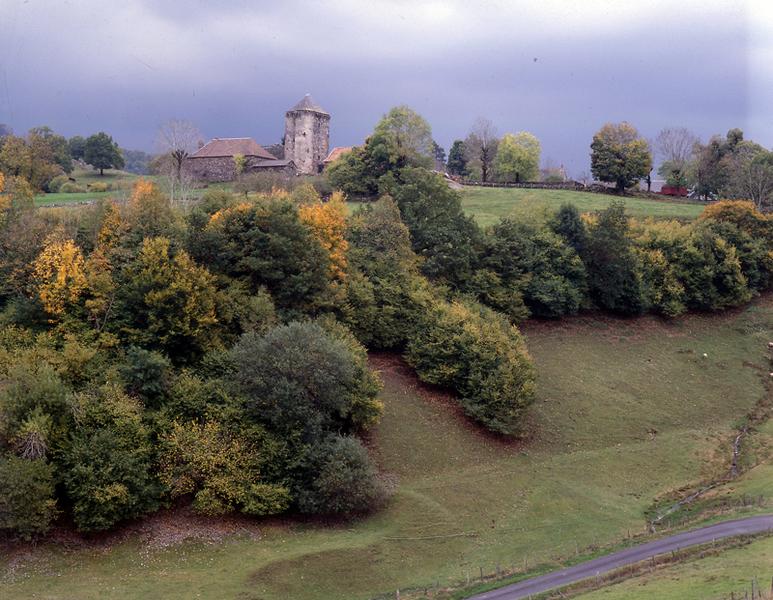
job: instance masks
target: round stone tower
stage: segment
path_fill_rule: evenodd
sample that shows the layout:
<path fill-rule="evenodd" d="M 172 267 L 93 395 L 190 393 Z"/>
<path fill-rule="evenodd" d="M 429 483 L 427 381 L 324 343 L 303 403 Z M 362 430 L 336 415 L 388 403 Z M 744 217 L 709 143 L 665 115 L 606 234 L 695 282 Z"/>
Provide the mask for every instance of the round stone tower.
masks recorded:
<path fill-rule="evenodd" d="M 285 159 L 292 160 L 300 174 L 314 174 L 320 171 L 322 164 L 328 153 L 329 145 L 329 131 L 330 115 L 314 101 L 310 94 L 306 94 L 294 107 L 287 111 L 285 123 L 284 155 Z"/>

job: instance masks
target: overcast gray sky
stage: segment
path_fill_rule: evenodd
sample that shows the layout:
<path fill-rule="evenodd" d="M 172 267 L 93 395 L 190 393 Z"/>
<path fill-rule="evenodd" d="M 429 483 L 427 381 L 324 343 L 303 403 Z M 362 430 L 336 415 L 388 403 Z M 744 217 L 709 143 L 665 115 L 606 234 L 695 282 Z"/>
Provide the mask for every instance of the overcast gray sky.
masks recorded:
<path fill-rule="evenodd" d="M 124 147 L 153 151 L 158 125 L 172 117 L 194 121 L 207 137 L 250 136 L 264 144 L 280 141 L 285 111 L 309 91 L 332 115 L 331 145 L 359 144 L 391 105 L 408 104 L 430 121 L 436 141 L 448 149 L 453 139 L 464 137 L 477 115 L 492 119 L 501 133 L 529 130 L 542 140 L 544 158 L 565 164 L 573 175 L 587 169 L 591 135 L 606 121 L 628 120 L 651 138 L 664 126 L 688 126 L 703 138 L 740 126 L 750 138 L 773 147 L 773 10 L 765 0 L 713 1 L 620 0 L 458 1 L 389 0 L 282 1 L 151 0 L 0 0 L 0 123 L 10 124 L 17 133 L 43 123 L 68 136 L 106 130 Z"/>

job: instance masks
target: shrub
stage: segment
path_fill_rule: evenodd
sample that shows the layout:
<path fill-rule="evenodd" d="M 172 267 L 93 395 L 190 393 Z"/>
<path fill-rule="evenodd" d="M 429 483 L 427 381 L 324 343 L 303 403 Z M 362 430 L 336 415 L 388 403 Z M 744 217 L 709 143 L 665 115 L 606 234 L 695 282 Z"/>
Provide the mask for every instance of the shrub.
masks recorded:
<path fill-rule="evenodd" d="M 301 512 L 309 513 L 349 515 L 367 512 L 383 504 L 386 498 L 386 490 L 377 478 L 364 446 L 354 437 L 334 435 L 328 438 L 313 449 L 307 461 L 308 472 L 311 480 L 307 487 L 299 492 L 298 505 Z"/>
<path fill-rule="evenodd" d="M 601 213 L 597 221 L 590 229 L 584 256 L 588 275 L 588 284 L 592 300 L 601 308 L 617 313 L 629 315 L 642 314 L 648 307 L 644 291 L 641 268 L 629 234 L 629 225 L 623 202 L 614 202 Z"/>
<path fill-rule="evenodd" d="M 233 187 L 234 191 L 238 193 L 245 194 L 249 192 L 266 193 L 270 193 L 274 190 L 282 190 L 291 191 L 299 182 L 299 178 L 295 178 L 285 173 L 273 172 L 267 172 L 263 173 L 249 173 L 242 175 Z"/>
<path fill-rule="evenodd" d="M 10 442 L 18 433 L 24 422 L 37 412 L 51 417 L 53 424 L 50 436 L 61 437 L 65 422 L 68 418 L 67 405 L 68 389 L 55 369 L 32 352 L 18 357 L 8 366 L 2 388 L 0 388 L 0 437 Z M 46 440 L 50 446 L 52 440 Z"/>
<path fill-rule="evenodd" d="M 96 193 L 103 193 L 111 190 L 112 188 L 111 184 L 104 182 L 93 182 L 88 185 L 88 191 Z"/>
<path fill-rule="evenodd" d="M 126 352 L 125 360 L 119 367 L 119 371 L 124 383 L 127 392 L 139 398 L 148 408 L 160 408 L 169 396 L 172 376 L 172 366 L 168 358 L 159 352 L 147 350 L 131 345 Z"/>
<path fill-rule="evenodd" d="M 406 352 L 406 358 L 423 381 L 453 389 L 459 394 L 461 404 L 466 413 L 492 431 L 508 435 L 520 433 L 522 414 L 534 399 L 535 375 L 531 360 L 520 332 L 503 315 L 475 303 L 437 301 L 426 317 L 426 321 L 409 343 Z"/>
<path fill-rule="evenodd" d="M 203 424 L 174 422 L 171 431 L 161 436 L 160 479 L 169 488 L 172 498 L 190 494 L 194 499 L 193 503 L 194 509 L 205 514 L 215 515 L 238 510 L 256 516 L 274 514 L 285 511 L 290 503 L 289 492 L 286 488 L 261 482 L 257 451 L 242 439 L 227 432 L 216 422 L 208 422 Z"/>
<path fill-rule="evenodd" d="M 85 187 L 78 184 L 70 181 L 66 181 L 59 186 L 59 192 L 64 193 L 84 193 L 88 190 Z"/>
<path fill-rule="evenodd" d="M 56 502 L 54 498 L 54 486 L 53 467 L 43 459 L 29 460 L 14 456 L 0 457 L 0 530 L 10 531 L 21 538 L 27 540 L 44 533 L 49 529 L 50 524 L 57 515 Z"/>
<path fill-rule="evenodd" d="M 197 257 L 215 272 L 240 281 L 253 293 L 262 288 L 268 289 L 278 308 L 288 318 L 312 313 L 330 302 L 329 256 L 310 230 L 300 219 L 297 207 L 288 200 L 268 199 L 255 204 L 244 203 L 219 211 L 213 215 L 203 231 L 195 250 Z"/>
<path fill-rule="evenodd" d="M 58 193 L 61 191 L 61 187 L 66 183 L 69 182 L 69 177 L 66 175 L 58 175 L 48 182 L 47 186 L 47 191 L 50 193 Z"/>
<path fill-rule="evenodd" d="M 353 352 L 354 341 L 343 334 L 340 329 L 333 335 L 325 331 L 319 324 L 294 322 L 274 329 L 263 336 L 245 334 L 233 349 L 232 356 L 237 369 L 233 378 L 246 399 L 246 407 L 249 413 L 260 422 L 268 425 L 270 430 L 288 436 L 300 435 L 306 441 L 318 439 L 326 432 L 367 426 L 376 420 L 372 409 L 363 410 L 367 405 L 372 407 L 379 387 L 365 365 L 361 347 Z"/>
<path fill-rule="evenodd" d="M 586 274 L 584 265 L 575 251 L 562 238 L 545 228 L 538 228 L 508 219 L 504 219 L 487 232 L 481 264 L 498 276 L 500 284 L 504 289 L 502 296 L 522 296 L 532 314 L 542 317 L 559 317 L 566 314 L 575 314 L 583 303 L 586 292 Z M 493 304 L 493 306 L 508 313 L 511 318 L 517 318 L 507 306 Z M 489 293 L 489 302 L 497 300 Z"/>
<path fill-rule="evenodd" d="M 419 317 L 423 313 L 431 295 L 425 280 L 418 273 L 418 260 L 411 248 L 410 233 L 400 217 L 399 209 L 391 197 L 386 196 L 377 202 L 365 205 L 350 218 L 348 230 L 350 273 L 346 282 L 346 302 L 340 306 L 343 320 L 350 326 L 360 341 L 372 348 L 385 349 L 402 349 L 414 328 L 418 326 Z"/>
<path fill-rule="evenodd" d="M 126 395 L 116 385 L 107 385 L 98 390 L 77 395 L 73 407 L 76 424 L 62 453 L 63 485 L 70 503 L 75 524 L 82 532 L 108 529 L 123 520 L 134 518 L 157 508 L 160 486 L 152 475 L 151 448 L 148 432 L 142 421 L 141 404 Z"/>

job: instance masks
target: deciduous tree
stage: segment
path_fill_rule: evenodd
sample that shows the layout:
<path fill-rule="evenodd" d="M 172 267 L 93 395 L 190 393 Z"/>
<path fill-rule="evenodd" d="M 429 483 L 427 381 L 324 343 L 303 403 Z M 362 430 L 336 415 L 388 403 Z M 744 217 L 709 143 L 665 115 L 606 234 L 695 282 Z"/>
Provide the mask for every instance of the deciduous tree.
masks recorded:
<path fill-rule="evenodd" d="M 514 134 L 505 134 L 499 142 L 494 163 L 494 169 L 498 180 L 506 182 L 537 181 L 539 174 L 539 167 L 541 147 L 539 141 L 533 134 L 526 132 L 521 132 Z"/>
<path fill-rule="evenodd" d="M 498 142 L 497 132 L 493 122 L 480 116 L 474 123 L 467 137 L 464 142 L 465 147 L 468 153 L 468 169 L 474 169 L 480 173 L 481 180 L 485 182 L 489 180 L 493 170 L 493 165 L 496 154 Z"/>
<path fill-rule="evenodd" d="M 593 174 L 598 180 L 615 184 L 617 190 L 622 193 L 626 189 L 648 174 L 652 168 L 652 159 L 648 143 L 645 139 L 641 137 L 635 127 L 626 122 L 616 124 L 607 123 L 595 134 L 591 146 L 591 169 Z"/>
<path fill-rule="evenodd" d="M 83 158 L 86 163 L 99 170 L 100 175 L 104 175 L 104 169 L 122 169 L 124 162 L 120 150 L 118 146 L 109 135 L 103 132 L 99 132 L 86 139 Z"/>

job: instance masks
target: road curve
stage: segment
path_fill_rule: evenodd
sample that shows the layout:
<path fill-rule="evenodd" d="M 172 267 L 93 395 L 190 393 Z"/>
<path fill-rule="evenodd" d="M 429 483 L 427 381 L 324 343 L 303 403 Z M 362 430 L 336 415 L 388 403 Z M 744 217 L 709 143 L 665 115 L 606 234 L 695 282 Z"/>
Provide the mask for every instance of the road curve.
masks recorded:
<path fill-rule="evenodd" d="M 519 600 L 589 578 L 604 574 L 624 566 L 648 559 L 655 556 L 688 547 L 708 543 L 730 537 L 758 533 L 773 530 L 773 515 L 761 515 L 717 524 L 663 538 L 629 548 L 586 562 L 537 577 L 527 579 L 511 585 L 470 597 L 469 600 Z"/>

